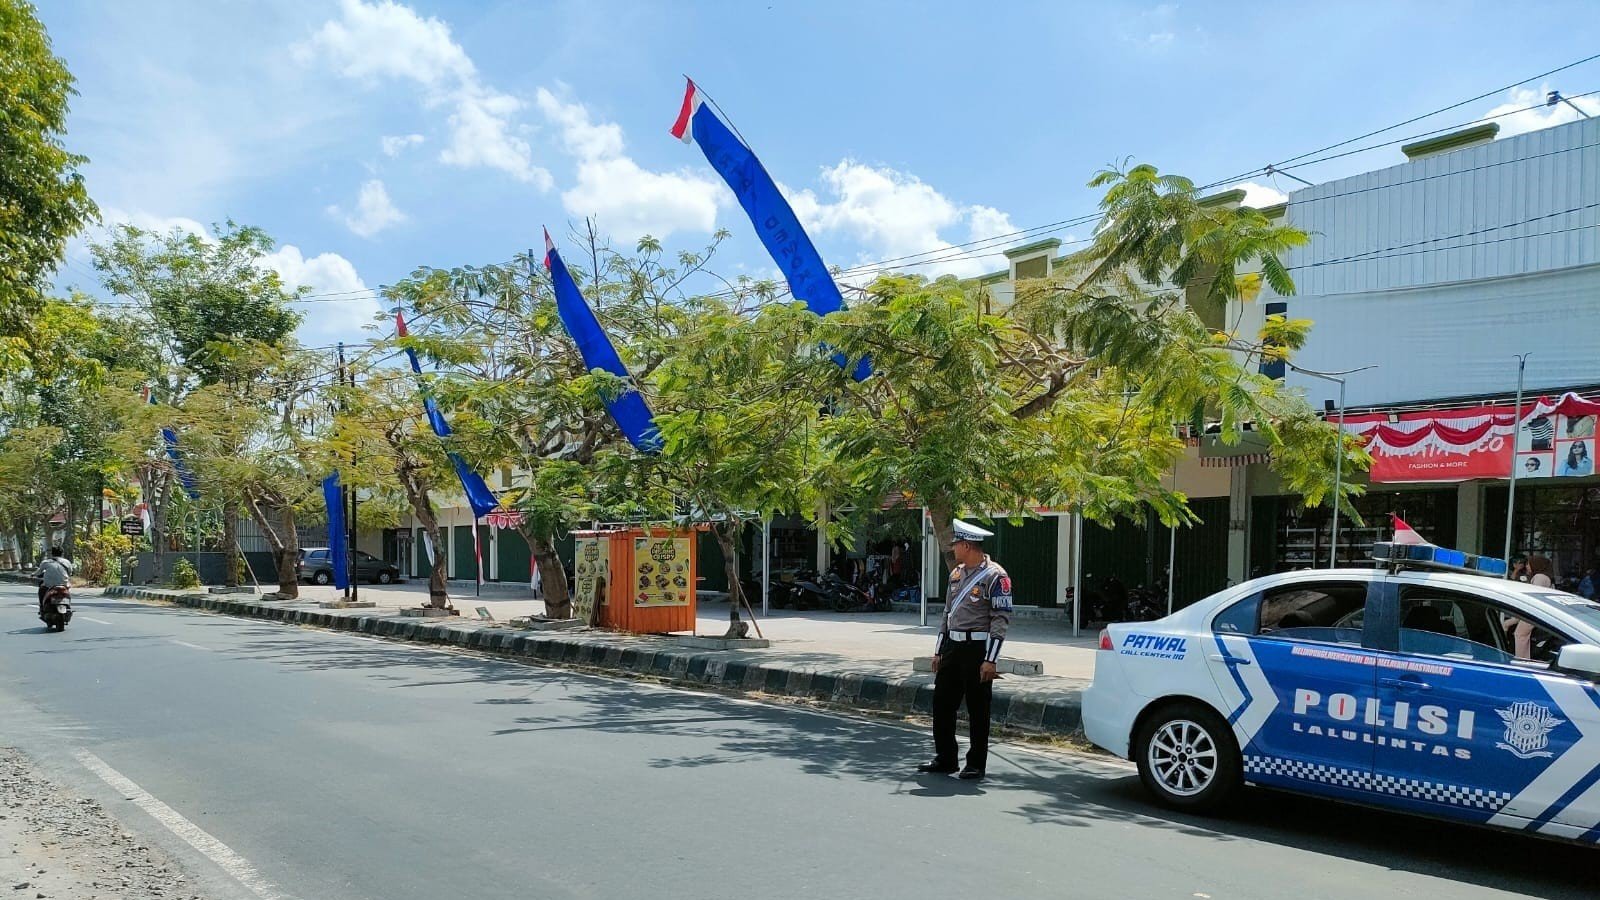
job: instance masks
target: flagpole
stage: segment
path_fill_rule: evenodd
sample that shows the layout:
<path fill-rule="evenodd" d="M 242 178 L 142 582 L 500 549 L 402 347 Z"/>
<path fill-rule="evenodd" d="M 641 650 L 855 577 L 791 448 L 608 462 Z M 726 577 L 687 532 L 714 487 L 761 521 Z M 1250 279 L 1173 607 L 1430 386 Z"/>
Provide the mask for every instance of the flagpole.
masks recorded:
<path fill-rule="evenodd" d="M 1507 564 L 1506 579 L 1513 578 L 1512 568 L 1509 564 L 1512 556 L 1515 497 L 1518 472 L 1517 467 L 1517 449 L 1521 428 L 1525 368 L 1526 360 L 1531 353 L 1516 355 L 1518 362 L 1518 383 L 1513 418 L 1510 448 L 1510 470 L 1503 558 Z"/>

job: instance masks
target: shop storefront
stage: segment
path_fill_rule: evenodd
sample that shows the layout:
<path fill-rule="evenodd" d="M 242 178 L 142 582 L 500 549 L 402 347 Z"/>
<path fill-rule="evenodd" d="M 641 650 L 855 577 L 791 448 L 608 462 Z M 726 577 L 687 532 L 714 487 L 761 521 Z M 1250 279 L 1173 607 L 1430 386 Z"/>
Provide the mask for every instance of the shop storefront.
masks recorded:
<path fill-rule="evenodd" d="M 1587 478 L 1582 485 L 1518 484 L 1516 491 L 1516 513 L 1513 520 L 1512 556 L 1544 555 L 1553 561 L 1558 584 L 1573 590 L 1586 573 L 1600 565 L 1600 482 Z M 1497 555 L 1503 552 L 1508 488 L 1498 485 L 1487 489 L 1485 497 L 1485 551 Z"/>
<path fill-rule="evenodd" d="M 1392 532 L 1390 514 L 1399 515 L 1428 541 L 1445 546 L 1457 545 L 1457 491 L 1456 487 L 1392 489 L 1379 485 L 1341 507 L 1337 551 L 1333 553 L 1333 520 L 1331 508 L 1322 506 L 1304 508 L 1298 496 L 1269 496 L 1253 498 L 1250 577 L 1281 572 L 1328 567 L 1331 554 L 1339 567 L 1370 565 L 1372 543 L 1388 539 Z"/>

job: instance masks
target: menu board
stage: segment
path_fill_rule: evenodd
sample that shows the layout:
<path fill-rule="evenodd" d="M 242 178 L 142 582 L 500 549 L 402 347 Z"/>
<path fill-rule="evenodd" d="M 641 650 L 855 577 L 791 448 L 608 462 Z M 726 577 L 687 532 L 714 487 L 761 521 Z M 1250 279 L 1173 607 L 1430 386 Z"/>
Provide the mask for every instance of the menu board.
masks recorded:
<path fill-rule="evenodd" d="M 575 537 L 575 551 L 574 594 L 572 598 L 573 616 L 585 622 L 590 619 L 597 597 L 604 603 L 603 594 L 609 581 L 609 541 L 607 537 Z"/>
<path fill-rule="evenodd" d="M 684 606 L 689 604 L 694 586 L 691 581 L 691 548 L 689 539 L 680 537 L 640 537 L 635 538 L 634 554 L 635 568 L 633 586 L 634 605 L 640 607 Z"/>

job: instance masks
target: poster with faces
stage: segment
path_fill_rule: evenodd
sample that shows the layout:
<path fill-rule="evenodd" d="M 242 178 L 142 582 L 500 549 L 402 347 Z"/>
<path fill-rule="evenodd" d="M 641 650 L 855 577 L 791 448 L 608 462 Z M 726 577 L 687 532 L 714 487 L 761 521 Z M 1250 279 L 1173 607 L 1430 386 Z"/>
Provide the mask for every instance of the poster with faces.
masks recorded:
<path fill-rule="evenodd" d="M 1595 474 L 1594 457 L 1596 446 L 1596 417 L 1592 415 L 1574 416 L 1559 416 L 1553 448 L 1555 477 L 1585 477 Z"/>

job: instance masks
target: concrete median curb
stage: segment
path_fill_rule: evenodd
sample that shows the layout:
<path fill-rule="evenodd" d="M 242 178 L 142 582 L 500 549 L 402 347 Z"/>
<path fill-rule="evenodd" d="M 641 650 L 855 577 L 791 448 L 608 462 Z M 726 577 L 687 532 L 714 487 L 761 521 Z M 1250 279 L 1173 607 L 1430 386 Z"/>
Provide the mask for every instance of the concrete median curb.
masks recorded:
<path fill-rule="evenodd" d="M 894 671 L 864 663 L 858 669 L 845 671 L 786 661 L 781 652 L 760 649 L 711 651 L 682 647 L 674 638 L 623 634 L 599 630 L 529 631 L 486 622 L 403 617 L 395 611 L 334 610 L 307 603 L 264 602 L 256 598 L 113 586 L 104 592 L 109 597 L 168 603 L 226 614 L 426 644 L 441 644 L 546 663 L 653 677 L 683 685 L 798 698 L 881 712 L 926 716 L 932 710 L 933 676 L 925 674 Z M 1027 733 L 1068 736 L 1080 733 L 1081 685 L 1063 678 L 1049 690 L 1003 681 L 996 683 L 992 717 L 995 725 Z"/>

